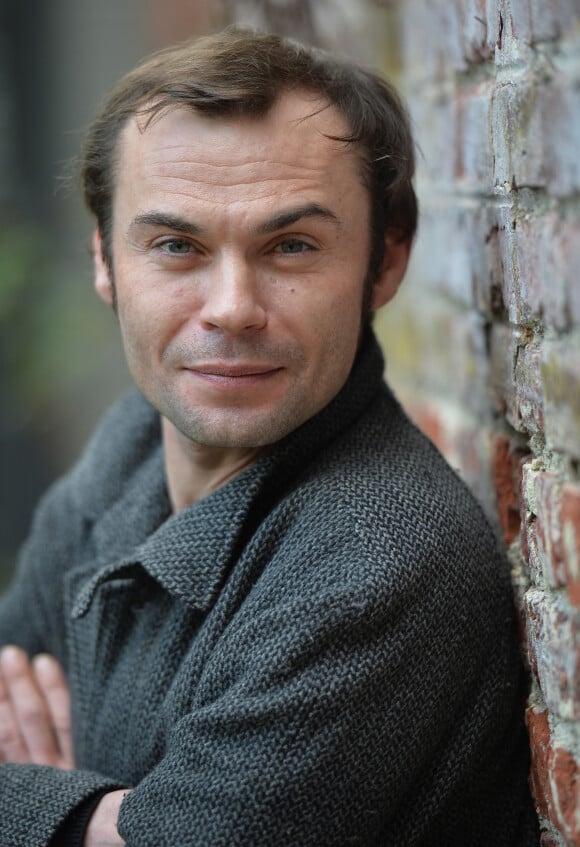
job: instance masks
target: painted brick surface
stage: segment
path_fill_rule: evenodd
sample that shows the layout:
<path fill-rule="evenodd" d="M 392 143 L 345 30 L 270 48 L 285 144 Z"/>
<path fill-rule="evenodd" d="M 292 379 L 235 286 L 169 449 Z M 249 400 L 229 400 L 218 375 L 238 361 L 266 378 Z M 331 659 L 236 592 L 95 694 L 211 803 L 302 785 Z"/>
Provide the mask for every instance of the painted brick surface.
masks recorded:
<path fill-rule="evenodd" d="M 378 324 L 387 351 L 388 375 L 413 416 L 467 480 L 491 514 L 507 546 L 516 602 L 521 616 L 522 648 L 530 664 L 530 697 L 527 717 L 533 758 L 532 781 L 543 832 L 543 847 L 580 847 L 580 269 L 580 2 L 569 0 L 393 0 L 398 10 L 402 68 L 398 81 L 406 93 L 421 148 L 418 181 L 422 218 L 409 281 Z"/>
<path fill-rule="evenodd" d="M 526 593 L 527 627 L 528 642 L 532 667 L 536 675 L 544 700 L 553 716 L 568 720 L 578 720 L 580 716 L 580 613 L 568 603 L 564 596 L 554 595 L 550 591 L 533 588 Z"/>
<path fill-rule="evenodd" d="M 546 436 L 550 444 L 556 448 L 569 453 L 575 457 L 580 459 L 580 332 L 577 331 L 557 340 L 546 342 L 541 367 L 543 380 L 545 384 L 546 416 Z"/>

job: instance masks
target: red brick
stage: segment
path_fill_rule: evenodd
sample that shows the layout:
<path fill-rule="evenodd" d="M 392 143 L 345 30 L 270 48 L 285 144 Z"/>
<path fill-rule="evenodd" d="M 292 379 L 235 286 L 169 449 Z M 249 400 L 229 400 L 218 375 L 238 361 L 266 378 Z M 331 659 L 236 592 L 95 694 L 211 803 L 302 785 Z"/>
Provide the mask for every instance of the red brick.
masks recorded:
<path fill-rule="evenodd" d="M 519 472 L 520 462 L 524 455 L 524 452 L 513 446 L 508 439 L 502 436 L 497 436 L 492 445 L 492 476 L 496 492 L 499 521 L 506 544 L 510 545 L 520 533 L 520 507 L 518 495 L 519 487 Z"/>
<path fill-rule="evenodd" d="M 531 758 L 531 784 L 538 812 L 542 817 L 549 818 L 554 805 L 550 789 L 549 772 L 551 761 L 553 754 L 551 746 L 551 737 L 547 709 L 539 711 L 530 705 L 526 712 L 526 721 L 530 738 Z"/>
<path fill-rule="evenodd" d="M 529 733 L 532 757 L 531 783 L 539 814 L 550 821 L 557 831 L 561 832 L 567 845 L 580 845 L 580 794 L 579 763 L 574 754 L 563 745 L 556 742 L 550 729 L 547 711 L 529 707 L 526 714 L 526 719 Z M 551 834 L 552 841 L 542 843 L 560 844 L 557 834 Z"/>
<path fill-rule="evenodd" d="M 556 810 L 558 822 L 565 836 L 571 844 L 576 845 L 580 844 L 580 791 L 579 764 L 571 752 L 561 747 L 556 747 L 550 771 L 550 784 L 557 808 Z"/>

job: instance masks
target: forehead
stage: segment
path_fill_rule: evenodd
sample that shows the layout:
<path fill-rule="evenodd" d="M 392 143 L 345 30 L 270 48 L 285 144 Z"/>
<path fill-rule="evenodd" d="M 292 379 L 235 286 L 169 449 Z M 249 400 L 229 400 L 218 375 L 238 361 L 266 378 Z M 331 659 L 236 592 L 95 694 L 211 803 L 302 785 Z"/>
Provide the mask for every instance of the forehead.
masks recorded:
<path fill-rule="evenodd" d="M 308 92 L 289 92 L 284 94 L 267 114 L 258 118 L 222 116 L 209 117 L 183 107 L 171 108 L 147 123 L 142 117 L 133 117 L 122 131 L 117 158 L 116 194 L 136 194 L 139 187 L 172 192 L 177 200 L 183 193 L 191 194 L 193 185 L 202 194 L 212 189 L 215 203 L 227 203 L 240 198 L 242 192 L 255 199 L 288 190 L 297 191 L 301 187 L 350 191 L 356 182 L 362 187 L 361 155 L 356 146 L 335 139 L 351 134 L 346 122 L 336 108 Z"/>

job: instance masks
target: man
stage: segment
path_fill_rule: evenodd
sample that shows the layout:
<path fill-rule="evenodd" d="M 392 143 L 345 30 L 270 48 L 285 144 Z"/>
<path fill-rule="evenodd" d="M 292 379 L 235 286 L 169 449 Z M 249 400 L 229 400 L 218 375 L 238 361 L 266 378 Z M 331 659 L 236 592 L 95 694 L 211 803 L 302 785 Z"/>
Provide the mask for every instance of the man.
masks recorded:
<path fill-rule="evenodd" d="M 520 665 L 506 569 L 479 507 L 427 440 L 411 425 L 382 380 L 383 362 L 369 325 L 372 312 L 393 298 L 404 275 L 416 222 L 412 142 L 404 110 L 392 89 L 372 74 L 271 35 L 234 30 L 157 54 L 122 80 L 88 133 L 83 162 L 84 193 L 97 222 L 94 244 L 96 289 L 117 314 L 130 369 L 138 388 L 109 412 L 76 468 L 50 491 L 39 509 L 16 579 L 0 608 L 0 640 L 9 645 L 0 659 L 1 843 L 15 847 L 71 844 L 146 847 L 197 845 L 530 845 L 539 843 L 527 785 L 528 755 L 522 713 L 526 682 Z"/>

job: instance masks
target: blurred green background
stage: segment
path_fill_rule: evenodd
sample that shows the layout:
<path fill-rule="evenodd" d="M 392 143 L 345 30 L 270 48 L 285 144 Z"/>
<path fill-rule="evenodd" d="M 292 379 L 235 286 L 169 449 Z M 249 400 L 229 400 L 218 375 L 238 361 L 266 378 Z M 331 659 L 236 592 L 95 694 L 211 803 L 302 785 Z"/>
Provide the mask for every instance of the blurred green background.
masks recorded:
<path fill-rule="evenodd" d="M 0 446 L 2 461 L 0 481 L 0 587 L 7 581 L 39 496 L 49 483 L 73 462 L 100 414 L 129 384 L 114 318 L 93 293 L 89 247 L 92 223 L 83 208 L 75 183 L 68 177 L 84 131 L 105 91 L 144 54 L 175 41 L 214 30 L 234 21 L 277 31 L 344 52 L 372 64 L 384 51 L 386 3 L 375 0 L 91 0 L 0 0 L 0 370 Z"/>

